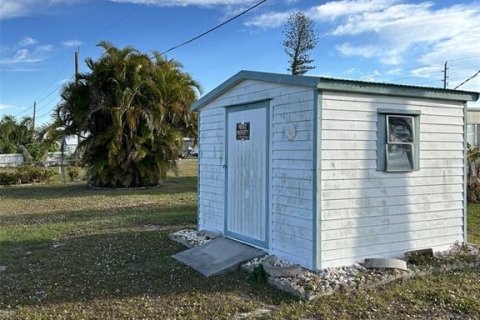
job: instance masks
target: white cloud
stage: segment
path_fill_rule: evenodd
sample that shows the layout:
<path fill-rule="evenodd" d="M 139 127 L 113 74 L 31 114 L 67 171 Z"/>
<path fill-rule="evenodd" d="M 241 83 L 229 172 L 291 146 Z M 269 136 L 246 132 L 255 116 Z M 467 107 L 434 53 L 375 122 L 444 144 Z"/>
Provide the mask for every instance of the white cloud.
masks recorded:
<path fill-rule="evenodd" d="M 6 19 L 18 17 L 28 16 L 41 13 L 47 12 L 51 7 L 62 4 L 67 5 L 77 3 L 84 0 L 2 0 L 0 3 L 0 19 Z"/>
<path fill-rule="evenodd" d="M 410 74 L 421 78 L 428 78 L 432 77 L 432 75 L 438 76 L 442 71 L 442 69 L 438 66 L 426 66 L 424 67 L 416 68 L 410 71 Z"/>
<path fill-rule="evenodd" d="M 0 110 L 12 109 L 16 109 L 18 108 L 14 105 L 2 103 L 0 101 Z"/>
<path fill-rule="evenodd" d="M 111 0 L 109 1 L 120 3 L 130 3 L 146 5 L 153 5 L 166 7 L 177 6 L 196 6 L 201 7 L 224 6 L 236 6 L 240 5 L 243 6 L 254 2 L 254 0 Z"/>
<path fill-rule="evenodd" d="M 66 40 L 68 41 L 63 41 L 62 44 L 63 45 L 67 47 L 78 47 L 82 45 L 84 43 L 80 40 Z"/>
<path fill-rule="evenodd" d="M 330 22 L 340 18 L 371 11 L 383 10 L 399 0 L 343 0 L 341 1 L 331 1 L 324 4 L 313 7 L 304 11 L 305 14 L 314 20 L 319 22 L 330 21 Z M 272 28 L 280 26 L 286 22 L 291 13 L 299 10 L 291 10 L 287 12 L 270 12 L 259 15 L 251 19 L 245 23 L 248 26 L 264 28 Z"/>
<path fill-rule="evenodd" d="M 70 81 L 72 79 L 68 78 L 64 78 L 57 82 L 57 85 L 62 85 Z"/>
<path fill-rule="evenodd" d="M 406 0 L 341 0 L 327 2 L 303 11 L 319 24 L 319 28 L 326 31 L 326 36 L 341 43 L 335 46 L 337 50 L 342 56 L 349 57 L 357 56 L 370 59 L 375 59 L 382 64 L 398 66 L 402 64 L 415 62 L 430 66 L 438 66 L 446 60 L 464 57 L 480 56 L 480 6 L 476 3 L 451 5 L 441 8 L 431 1 L 427 2 L 411 3 Z M 247 22 L 246 26 L 266 28 L 278 27 L 285 23 L 291 11 L 262 13 Z M 415 76 L 428 77 L 424 70 L 419 70 L 411 74 Z M 438 5 L 444 5 L 438 1 Z"/>
<path fill-rule="evenodd" d="M 265 13 L 258 16 L 246 22 L 245 25 L 251 27 L 257 27 L 266 29 L 267 28 L 271 28 L 278 27 L 282 25 L 287 21 L 289 17 L 293 12 L 293 11 L 289 12 L 277 12 Z"/>
<path fill-rule="evenodd" d="M 331 1 L 321 5 L 311 8 L 305 12 L 314 20 L 328 20 L 332 21 L 341 17 L 359 15 L 368 12 L 384 10 L 399 0 L 343 0 L 341 1 Z"/>
<path fill-rule="evenodd" d="M 354 46 L 348 43 L 344 43 L 336 46 L 336 49 L 343 55 L 348 57 L 353 56 L 360 56 L 366 58 L 370 58 L 375 55 L 378 51 L 377 47 L 367 45 L 361 46 Z"/>
<path fill-rule="evenodd" d="M 52 8 L 62 5 L 70 5 L 89 1 L 87 0 L 1 0 L 0 5 L 0 19 L 7 19 L 26 16 L 36 15 L 40 14 L 51 13 Z M 108 0 L 117 3 L 129 3 L 143 5 L 153 5 L 161 7 L 170 7 L 177 6 L 184 7 L 188 6 L 207 7 L 222 7 L 226 8 L 230 11 L 236 7 L 246 7 L 256 2 L 256 0 Z M 283 0 L 287 3 L 293 3 L 299 0 Z"/>
<path fill-rule="evenodd" d="M 17 49 L 10 53 L 10 56 L 0 57 L 0 65 L 7 66 L 15 66 L 20 65 L 31 64 L 41 62 L 47 59 L 49 54 L 54 47 L 50 45 L 40 45 L 42 46 L 37 46 L 31 50 L 26 48 Z"/>
<path fill-rule="evenodd" d="M 403 70 L 402 68 L 395 68 L 387 70 L 384 73 L 388 75 L 398 75 L 402 74 Z"/>
<path fill-rule="evenodd" d="M 378 70 L 374 70 L 372 73 L 365 75 L 361 77 L 361 80 L 366 81 L 374 82 L 377 81 L 381 78 L 381 74 Z"/>
<path fill-rule="evenodd" d="M 426 64 L 438 63 L 447 59 L 453 59 L 460 55 L 480 55 L 480 10 L 480 6 L 456 5 L 441 9 L 434 9 L 431 1 L 418 4 L 397 4 L 380 11 L 368 11 L 361 14 L 349 16 L 331 31 L 332 36 L 355 36 L 368 35 L 376 41 L 373 45 L 377 48 L 375 56 L 381 63 L 394 65 L 402 63 L 406 55 L 416 53 L 420 61 Z M 358 55 L 362 56 L 361 51 Z"/>
<path fill-rule="evenodd" d="M 22 46 L 28 46 L 33 45 L 38 43 L 39 42 L 35 39 L 27 36 L 27 37 L 22 38 L 19 42 L 19 45 Z"/>

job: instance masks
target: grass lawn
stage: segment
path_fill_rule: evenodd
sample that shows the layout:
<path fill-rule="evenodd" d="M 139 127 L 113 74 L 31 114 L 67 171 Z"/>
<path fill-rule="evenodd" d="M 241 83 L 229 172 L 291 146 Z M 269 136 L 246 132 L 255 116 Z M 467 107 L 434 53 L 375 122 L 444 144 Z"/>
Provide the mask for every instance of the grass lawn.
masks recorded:
<path fill-rule="evenodd" d="M 469 204 L 468 209 L 468 231 L 467 229 L 468 238 L 469 242 L 474 243 L 480 245 L 480 204 Z"/>
<path fill-rule="evenodd" d="M 480 318 L 480 272 L 460 272 L 396 282 L 386 287 L 345 295 L 335 295 L 313 302 L 302 302 L 262 284 L 251 281 L 244 272 L 240 271 L 207 279 L 169 257 L 174 253 L 183 250 L 182 246 L 168 240 L 168 233 L 184 228 L 194 228 L 196 223 L 196 161 L 189 158 L 181 163 L 179 177 L 172 177 L 163 187 L 140 190 L 93 190 L 85 187 L 84 182 L 0 188 L 0 265 L 7 267 L 0 275 L 0 319 L 92 319 L 117 318 L 140 319 L 147 318 L 170 319 L 233 319 L 240 313 L 252 311 L 267 305 L 276 305 L 275 310 L 263 317 L 277 319 L 320 318 L 324 319 L 379 318 L 404 319 L 408 317 L 419 318 Z M 470 241 L 480 243 L 480 206 L 469 206 L 470 217 Z"/>

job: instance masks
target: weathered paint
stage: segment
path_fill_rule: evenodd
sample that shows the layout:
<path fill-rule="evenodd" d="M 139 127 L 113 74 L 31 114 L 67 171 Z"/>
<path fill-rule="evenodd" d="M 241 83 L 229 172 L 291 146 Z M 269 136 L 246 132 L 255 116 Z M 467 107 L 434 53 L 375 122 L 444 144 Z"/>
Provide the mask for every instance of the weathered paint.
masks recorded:
<path fill-rule="evenodd" d="M 269 152 L 268 143 L 268 118 L 269 112 L 268 103 L 249 104 L 237 107 L 229 107 L 227 111 L 226 160 L 226 190 L 227 194 L 226 201 L 225 235 L 265 248 L 268 247 L 268 167 L 268 156 Z M 236 125 L 248 123 L 249 131 L 247 140 L 238 140 L 236 134 Z"/>
<path fill-rule="evenodd" d="M 268 251 L 288 260 L 296 261 L 309 268 L 313 268 L 313 211 L 312 192 L 314 164 L 313 129 L 314 125 L 313 106 L 314 88 L 267 83 L 259 81 L 245 80 L 224 92 L 200 110 L 200 130 L 199 134 L 200 146 L 199 167 L 200 171 L 199 214 L 199 228 L 224 232 L 226 207 L 228 195 L 225 191 L 225 178 L 227 165 L 225 154 L 226 135 L 225 126 L 228 110 L 242 106 L 246 108 L 253 103 L 269 100 L 268 128 L 270 132 L 268 136 L 269 161 L 268 178 L 268 227 Z M 296 132 L 295 139 L 289 140 L 284 132 L 289 124 L 294 125 Z M 262 246 L 261 244 L 246 238 L 240 240 Z"/>
<path fill-rule="evenodd" d="M 230 78 L 192 105 L 192 110 L 199 110 L 226 93 L 233 87 L 244 81 L 252 80 L 259 82 L 272 83 L 289 86 L 296 86 L 319 89 L 321 91 L 362 93 L 380 95 L 407 97 L 413 97 L 427 99 L 440 99 L 456 101 L 476 101 L 479 97 L 479 93 L 459 90 L 454 90 L 426 87 L 422 87 L 384 83 L 377 83 L 362 81 L 356 81 L 341 79 L 335 79 L 323 77 L 301 76 L 258 72 L 242 70 Z"/>
<path fill-rule="evenodd" d="M 444 249 L 456 241 L 463 241 L 466 235 L 465 146 L 465 101 L 478 99 L 477 93 L 317 78 L 246 72 L 241 72 L 201 99 L 193 108 L 200 110 L 199 205 L 199 227 L 224 232 L 226 226 L 225 213 L 228 209 L 229 196 L 226 192 L 227 143 L 226 125 L 229 111 L 241 106 L 245 108 L 261 101 L 269 100 L 268 122 L 267 173 L 267 223 L 268 252 L 310 268 L 322 268 L 354 263 L 369 257 L 400 257 L 404 251 L 429 247 Z M 387 109 L 400 113 L 420 114 L 419 128 L 420 170 L 409 172 L 391 172 L 377 171 L 378 114 Z"/>
<path fill-rule="evenodd" d="M 468 149 L 467 143 L 467 139 L 468 131 L 467 133 L 468 115 L 468 110 L 467 105 L 468 104 L 464 103 L 463 109 L 464 131 L 463 136 L 464 164 L 464 168 L 463 176 L 464 180 L 463 193 L 464 197 L 463 225 L 463 235 L 464 243 L 468 243 L 468 225 L 467 221 L 468 217 L 467 212 L 467 204 L 468 206 L 467 197 L 467 189 L 468 169 L 469 167 L 467 155 Z"/>
<path fill-rule="evenodd" d="M 322 156 L 322 241 L 321 246 L 323 267 L 354 263 L 365 257 L 397 257 L 401 251 L 425 248 L 444 249 L 456 241 L 463 241 L 464 194 L 463 190 L 464 124 L 462 112 L 463 102 L 457 102 L 435 101 L 420 99 L 366 95 L 354 93 L 323 92 L 323 113 L 336 122 L 330 123 L 329 129 L 323 131 Z M 393 110 L 399 113 L 420 114 L 420 171 L 396 173 L 377 171 L 377 138 L 385 130 L 377 128 L 377 114 Z M 433 139 L 437 134 L 448 135 L 449 142 L 439 142 Z M 435 106 L 444 112 L 435 115 Z M 349 117 L 344 117 L 347 109 Z M 356 126 L 349 125 L 356 122 Z"/>

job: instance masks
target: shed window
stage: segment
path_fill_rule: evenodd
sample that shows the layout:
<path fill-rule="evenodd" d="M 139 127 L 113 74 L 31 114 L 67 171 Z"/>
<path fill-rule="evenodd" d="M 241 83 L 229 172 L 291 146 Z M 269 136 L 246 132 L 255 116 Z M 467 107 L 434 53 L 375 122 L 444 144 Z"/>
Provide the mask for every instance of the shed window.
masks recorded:
<path fill-rule="evenodd" d="M 378 114 L 377 167 L 378 170 L 392 172 L 403 172 L 419 170 L 419 118 L 420 112 L 416 111 L 408 112 L 395 110 L 381 109 Z"/>

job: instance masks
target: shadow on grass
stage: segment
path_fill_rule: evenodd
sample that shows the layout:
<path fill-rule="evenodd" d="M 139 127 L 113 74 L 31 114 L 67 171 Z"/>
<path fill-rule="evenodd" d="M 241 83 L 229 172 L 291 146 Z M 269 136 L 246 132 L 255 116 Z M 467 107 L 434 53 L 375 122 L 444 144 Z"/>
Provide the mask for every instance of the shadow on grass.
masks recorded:
<path fill-rule="evenodd" d="M 176 225 L 177 224 L 196 223 L 196 217 L 195 213 L 197 209 L 196 205 L 189 204 L 179 205 L 163 206 L 160 204 L 134 204 L 128 205 L 122 205 L 122 207 L 116 207 L 104 209 L 97 209 L 73 210 L 67 211 L 63 210 L 44 213 L 35 213 L 4 215 L 0 217 L 2 227 L 14 227 L 19 225 L 26 226 L 34 225 L 35 226 L 49 225 L 57 223 L 66 223 L 73 226 L 86 225 L 90 225 L 96 222 L 95 230 L 98 230 L 99 224 L 105 223 L 105 228 L 111 228 L 115 226 L 129 226 L 136 224 Z"/>
<path fill-rule="evenodd" d="M 83 302 L 97 299 L 124 298 L 146 295 L 172 299 L 178 296 L 189 296 L 194 298 L 204 294 L 224 292 L 238 292 L 239 296 L 251 294 L 262 300 L 279 295 L 275 290 L 262 286 L 252 286 L 246 283 L 244 272 L 236 272 L 228 275 L 206 278 L 169 257 L 184 248 L 168 239 L 168 232 L 175 230 L 173 225 L 171 231 L 134 231 L 87 235 L 64 240 L 54 245 L 52 241 L 15 243 L 9 242 L 0 243 L 0 249 L 16 253 L 16 257 L 5 261 L 7 270 L 1 273 L 2 293 L 0 297 L 0 308 L 10 305 L 43 305 L 67 302 Z"/>
<path fill-rule="evenodd" d="M 173 177 L 168 179 L 165 183 L 159 186 L 149 188 L 127 189 L 105 188 L 104 189 L 90 188 L 84 183 L 49 184 L 45 185 L 13 186 L 0 188 L 0 196 L 5 198 L 26 199 L 47 199 L 73 197 L 91 197 L 92 195 L 116 196 L 143 195 L 186 193 L 197 191 L 197 177 Z"/>

